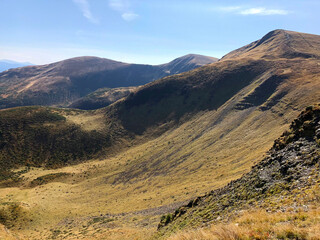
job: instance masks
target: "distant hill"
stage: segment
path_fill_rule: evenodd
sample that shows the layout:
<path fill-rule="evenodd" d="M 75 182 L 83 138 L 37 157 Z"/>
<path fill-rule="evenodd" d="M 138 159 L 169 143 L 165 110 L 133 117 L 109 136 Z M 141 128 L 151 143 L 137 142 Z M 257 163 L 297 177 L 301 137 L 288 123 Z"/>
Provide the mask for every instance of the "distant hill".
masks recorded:
<path fill-rule="evenodd" d="M 22 67 L 34 65 L 34 64 L 26 62 L 18 62 L 10 60 L 8 60 L 2 59 L 4 60 L 0 60 L 0 72 L 5 71 L 9 69 Z"/>
<path fill-rule="evenodd" d="M 198 67 L 206 65 L 210 63 L 216 62 L 218 59 L 216 58 L 193 54 L 189 54 L 182 57 L 176 59 L 170 62 L 165 64 L 159 65 L 158 66 L 162 71 L 168 73 L 169 75 L 178 74 L 180 73 L 189 71 Z"/>
<path fill-rule="evenodd" d="M 102 58 L 92 57 L 81 57 L 69 59 L 59 62 L 46 65 L 36 66 L 31 66 L 23 68 L 13 69 L 0 73 L 0 108 L 6 108 L 18 106 L 33 105 L 67 106 L 73 102 L 100 88 L 110 88 L 136 86 L 142 85 L 166 76 L 191 70 L 198 67 L 217 61 L 215 58 L 197 55 L 188 55 L 177 59 L 167 64 L 154 66 L 150 65 L 132 64 L 124 63 Z"/>

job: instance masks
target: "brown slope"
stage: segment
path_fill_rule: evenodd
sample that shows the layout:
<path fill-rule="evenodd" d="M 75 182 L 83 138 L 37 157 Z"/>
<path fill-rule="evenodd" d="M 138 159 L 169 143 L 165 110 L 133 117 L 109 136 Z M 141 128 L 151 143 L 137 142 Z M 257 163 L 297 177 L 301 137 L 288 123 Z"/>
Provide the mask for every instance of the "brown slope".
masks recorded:
<path fill-rule="evenodd" d="M 128 96 L 136 87 L 124 87 L 120 88 L 102 88 L 97 90 L 74 102 L 67 107 L 76 108 L 84 110 L 91 110 L 100 108 L 105 107 L 124 97 Z M 163 64 L 158 66 L 161 70 L 161 72 L 171 75 L 189 71 L 196 68 L 218 61 L 218 59 L 216 58 L 200 55 L 193 54 L 189 54 L 182 57 L 176 59 L 166 64 Z"/>
<path fill-rule="evenodd" d="M 128 87 L 126 88 L 113 88 L 115 89 L 105 88 L 99 89 L 92 93 L 85 96 L 74 102 L 70 105 L 68 107 L 81 109 L 86 110 L 91 110 L 100 108 L 105 107 L 122 98 L 127 96 L 135 88 L 130 86 L 131 90 L 129 91 L 125 91 Z M 211 57 L 193 54 L 189 54 L 182 57 L 176 59 L 166 64 L 156 66 L 154 74 L 156 74 L 158 70 L 156 69 L 160 69 L 160 75 L 154 78 L 160 78 L 160 76 L 178 74 L 182 72 L 186 72 L 199 67 L 218 61 L 218 59 Z"/>
<path fill-rule="evenodd" d="M 316 35 L 305 34 L 281 30 L 276 30 L 267 34 L 260 40 L 232 52 L 224 57 L 217 63 L 203 67 L 188 73 L 168 77 L 147 85 L 128 97 L 125 101 L 117 105 L 117 114 L 126 128 L 137 132 L 142 131 L 154 124 L 174 120 L 178 120 L 187 113 L 217 109 L 237 93 L 246 87 L 251 86 L 251 91 L 242 96 L 236 104 L 235 109 L 244 109 L 256 106 L 263 110 L 269 109 L 288 93 L 284 86 L 293 83 L 290 79 L 300 78 L 307 74 L 314 76 L 318 74 L 318 50 L 320 46 L 320 37 Z M 305 69 L 311 70 L 309 74 Z M 140 115 L 135 116 L 136 112 Z"/>
<path fill-rule="evenodd" d="M 25 67 L 6 71 L 0 74 L 1 100 L 1 108 L 28 105 L 46 105 L 63 103 L 65 101 L 70 101 L 82 94 L 81 87 L 74 84 L 74 79 L 78 79 L 89 73 L 94 73 L 104 71 L 113 71 L 122 67 L 128 66 L 128 64 L 123 63 L 110 60 L 93 57 L 79 57 L 46 65 Z M 82 91 L 86 91 L 84 88 Z"/>
<path fill-rule="evenodd" d="M 29 105 L 60 105 L 65 106 L 89 93 L 94 91 L 99 88 L 106 87 L 112 88 L 117 87 L 125 87 L 142 85 L 165 76 L 171 75 L 172 68 L 178 73 L 196 68 L 206 63 L 210 63 L 216 61 L 216 59 L 199 56 L 189 58 L 181 57 L 185 61 L 176 60 L 179 64 L 173 63 L 158 66 L 135 64 L 129 64 L 101 58 L 93 57 L 82 57 L 74 58 L 47 65 L 26 67 L 24 68 L 13 69 L 0 73 L 0 108 Z"/>
<path fill-rule="evenodd" d="M 250 72 L 241 72 L 245 78 L 236 78 L 242 74 L 231 75 L 224 73 L 219 78 L 220 71 L 214 70 L 202 76 L 210 81 L 196 87 L 187 87 L 181 90 L 179 85 L 164 85 L 165 89 L 173 89 L 173 93 L 166 95 L 161 95 L 151 88 L 141 91 L 112 107 L 119 107 L 113 115 L 128 132 L 144 135 L 153 129 L 166 130 L 182 125 L 162 137 L 162 142 L 169 143 L 167 147 L 162 148 L 153 147 L 131 164 L 121 175 L 119 180 L 124 181 L 138 177 L 148 177 L 160 174 L 166 176 L 191 174 L 187 177 L 191 179 L 193 174 L 205 179 L 201 174 L 208 167 L 213 167 L 212 174 L 217 174 L 214 179 L 219 176 L 219 171 L 224 172 L 240 174 L 247 166 L 252 164 L 257 154 L 267 150 L 286 124 L 291 121 L 298 111 L 313 102 L 320 100 L 320 74 L 313 63 L 304 63 L 298 61 L 289 63 L 281 63 L 284 68 L 279 70 L 279 61 L 277 67 L 266 64 L 262 65 L 266 72 L 256 72 L 259 65 L 250 64 L 252 68 Z M 289 74 L 283 74 L 285 68 L 295 68 L 296 72 Z M 157 94 L 159 98 L 152 102 L 148 93 L 153 96 Z M 237 81 L 241 81 L 233 89 L 229 86 Z M 306 69 L 310 70 L 308 75 L 298 73 L 303 73 Z M 185 79 L 181 78 L 182 85 L 186 86 Z M 235 73 L 237 68 L 233 66 L 230 70 Z M 210 76 L 219 81 L 213 83 Z M 263 89 L 271 85 L 271 87 L 261 91 L 261 85 Z M 259 102 L 251 101 L 258 98 Z M 279 78 L 279 83 L 273 80 Z M 172 84 L 169 80 L 166 84 Z M 230 168 L 230 172 L 225 170 Z M 224 162 L 221 166 L 220 161 Z M 111 114 L 113 110 L 107 114 Z"/>

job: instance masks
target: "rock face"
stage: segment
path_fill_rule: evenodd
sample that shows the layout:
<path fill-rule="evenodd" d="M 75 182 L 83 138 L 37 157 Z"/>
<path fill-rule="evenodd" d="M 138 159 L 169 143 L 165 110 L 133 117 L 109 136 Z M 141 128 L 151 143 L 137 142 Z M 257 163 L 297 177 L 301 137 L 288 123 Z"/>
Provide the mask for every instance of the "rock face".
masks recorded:
<path fill-rule="evenodd" d="M 111 88 L 135 86 L 143 85 L 155 80 L 166 76 L 191 70 L 198 67 L 217 61 L 218 59 L 199 55 L 188 55 L 177 59 L 169 63 L 155 66 L 151 65 L 131 64 L 95 57 L 78 57 L 46 65 L 38 66 L 32 66 L 9 70 L 0 73 L 0 109 L 18 106 L 35 105 L 58 106 L 68 106 L 73 102 L 100 88 Z"/>
<path fill-rule="evenodd" d="M 288 194 L 295 189 L 303 189 L 316 183 L 319 179 L 320 147 L 320 105 L 309 107 L 291 124 L 290 130 L 285 132 L 280 138 L 276 140 L 273 147 L 262 161 L 253 167 L 251 171 L 236 181 L 231 181 L 227 186 L 211 192 L 205 196 L 199 197 L 193 200 L 188 204 L 179 208 L 174 213 L 162 217 L 161 221 L 158 227 L 161 233 L 190 225 L 195 225 L 199 226 L 240 209 L 250 202 L 259 203 L 272 196 L 280 197 Z"/>

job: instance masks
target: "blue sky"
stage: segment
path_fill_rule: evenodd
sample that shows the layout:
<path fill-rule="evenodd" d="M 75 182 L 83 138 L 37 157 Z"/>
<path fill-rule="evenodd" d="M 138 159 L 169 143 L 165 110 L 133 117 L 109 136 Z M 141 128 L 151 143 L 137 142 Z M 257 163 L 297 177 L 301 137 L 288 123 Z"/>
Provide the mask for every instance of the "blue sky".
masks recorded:
<path fill-rule="evenodd" d="M 258 39 L 270 31 L 276 29 L 285 29 L 316 34 L 320 34 L 320 0 L 259 0 L 245 1 L 235 0 L 225 1 L 203 0 L 59 0 L 0 0 L 0 59 L 8 59 L 39 64 L 44 64 L 72 57 L 88 55 L 108 58 L 126 62 L 156 64 L 165 63 L 177 57 L 190 53 L 195 53 L 217 57 L 221 57 L 228 52 Z"/>

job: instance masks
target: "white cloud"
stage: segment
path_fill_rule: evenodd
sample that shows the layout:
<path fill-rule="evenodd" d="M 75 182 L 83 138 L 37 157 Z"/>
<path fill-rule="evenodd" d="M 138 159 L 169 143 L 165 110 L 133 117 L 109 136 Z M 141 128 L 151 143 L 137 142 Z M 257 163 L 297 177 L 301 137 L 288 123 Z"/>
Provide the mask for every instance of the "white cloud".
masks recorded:
<path fill-rule="evenodd" d="M 129 1 L 125 0 L 109 0 L 109 5 L 111 9 L 120 13 L 122 18 L 126 21 L 132 21 L 138 18 L 139 16 L 138 14 L 134 13 L 131 9 Z"/>
<path fill-rule="evenodd" d="M 86 0 L 73 0 L 74 3 L 78 6 L 82 13 L 85 18 L 86 18 L 91 22 L 95 24 L 98 24 L 99 22 L 99 20 L 94 17 L 90 9 L 90 6 L 88 1 Z"/>
<path fill-rule="evenodd" d="M 127 12 L 129 13 L 124 13 L 121 15 L 124 20 L 127 21 L 132 21 L 139 17 L 139 15 L 134 13 L 131 13 Z"/>
<path fill-rule="evenodd" d="M 130 7 L 128 2 L 123 0 L 109 0 L 109 5 L 112 9 L 116 11 L 123 12 L 127 11 L 129 8 Z"/>
<path fill-rule="evenodd" d="M 263 16 L 270 15 L 285 15 L 289 14 L 289 11 L 280 9 L 269 9 L 264 7 L 250 8 L 243 7 L 239 6 L 228 6 L 226 7 L 222 7 L 218 8 L 218 10 L 223 12 L 227 12 L 244 15 L 265 15 Z"/>
<path fill-rule="evenodd" d="M 274 9 L 258 8 L 248 8 L 250 9 L 245 9 L 240 11 L 239 13 L 242 15 L 287 15 L 289 12 L 285 10 L 278 9 Z"/>

